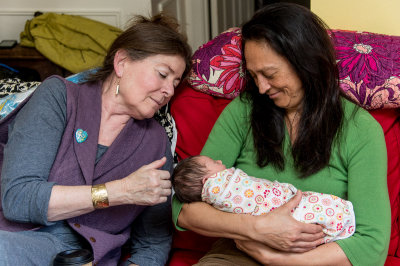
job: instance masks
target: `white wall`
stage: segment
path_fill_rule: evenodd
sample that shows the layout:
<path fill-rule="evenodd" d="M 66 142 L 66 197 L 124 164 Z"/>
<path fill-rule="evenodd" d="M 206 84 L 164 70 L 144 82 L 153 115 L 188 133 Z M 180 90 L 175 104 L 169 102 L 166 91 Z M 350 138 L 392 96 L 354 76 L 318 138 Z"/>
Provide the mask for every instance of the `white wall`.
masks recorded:
<path fill-rule="evenodd" d="M 15 39 L 19 41 L 19 33 L 24 30 L 24 25 L 27 20 L 32 18 L 35 11 L 50 12 L 56 12 L 69 14 L 80 15 L 106 23 L 123 29 L 133 14 L 151 15 L 151 4 L 150 0 L 63 0 L 0 0 L 0 40 L 5 39 Z"/>

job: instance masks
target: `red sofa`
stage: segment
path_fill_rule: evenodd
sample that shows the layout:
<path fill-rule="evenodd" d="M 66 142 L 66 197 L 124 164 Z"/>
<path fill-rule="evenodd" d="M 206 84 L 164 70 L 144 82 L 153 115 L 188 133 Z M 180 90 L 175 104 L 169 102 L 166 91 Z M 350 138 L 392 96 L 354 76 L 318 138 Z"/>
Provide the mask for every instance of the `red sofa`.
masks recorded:
<path fill-rule="evenodd" d="M 388 185 L 392 216 L 392 228 L 390 245 L 387 260 L 385 266 L 400 265 L 400 225 L 399 221 L 400 209 L 400 108 L 400 43 L 400 37 L 363 32 L 331 30 L 336 49 L 342 89 L 353 101 L 369 111 L 372 115 L 381 125 L 384 131 L 386 140 L 388 157 Z M 221 112 L 231 99 L 237 96 L 243 86 L 243 72 L 240 53 L 240 32 L 237 28 L 224 33 L 199 48 L 193 56 L 194 67 L 188 81 L 182 84 L 177 90 L 171 102 L 171 113 L 175 121 L 178 134 L 176 146 L 176 152 L 180 160 L 192 155 L 199 154 L 213 125 Z M 202 236 L 190 231 L 180 232 L 176 230 L 169 265 L 176 266 L 193 265 L 208 250 L 215 239 Z"/>

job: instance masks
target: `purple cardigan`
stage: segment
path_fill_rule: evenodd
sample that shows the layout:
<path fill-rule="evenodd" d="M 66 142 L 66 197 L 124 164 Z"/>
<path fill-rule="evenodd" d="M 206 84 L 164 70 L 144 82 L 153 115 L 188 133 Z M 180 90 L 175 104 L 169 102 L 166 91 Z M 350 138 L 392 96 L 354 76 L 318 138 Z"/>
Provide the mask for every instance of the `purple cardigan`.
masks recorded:
<path fill-rule="evenodd" d="M 48 181 L 63 185 L 87 185 L 103 183 L 125 177 L 142 166 L 160 158 L 165 155 L 168 140 L 163 128 L 153 119 L 138 120 L 130 119 L 127 124 L 102 157 L 102 159 L 95 165 L 101 114 L 101 90 L 99 85 L 77 84 L 59 78 L 66 84 L 67 94 L 67 124 L 54 162 L 49 176 Z M 122 205 L 96 211 L 67 220 L 71 227 L 88 240 L 94 252 L 95 262 L 104 265 L 116 265 L 120 257 L 120 252 L 116 252 L 128 239 L 130 235 L 130 225 L 145 207 L 133 205 Z M 18 224 L 6 220 L 0 211 L 0 227 L 13 229 L 17 228 Z M 87 132 L 88 138 L 82 143 L 76 142 L 75 133 L 79 128 Z M 2 132 L 0 126 L 0 133 L 2 140 L 6 132 Z M 0 163 L 3 160 L 1 152 Z"/>

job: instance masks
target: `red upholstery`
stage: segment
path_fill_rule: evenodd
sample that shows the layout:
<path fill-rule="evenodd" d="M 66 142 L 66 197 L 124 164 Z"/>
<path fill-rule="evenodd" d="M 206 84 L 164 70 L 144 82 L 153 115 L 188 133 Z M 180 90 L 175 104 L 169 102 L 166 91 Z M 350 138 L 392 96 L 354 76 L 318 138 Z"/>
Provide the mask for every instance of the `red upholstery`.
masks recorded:
<path fill-rule="evenodd" d="M 391 238 L 387 260 L 385 266 L 391 266 L 400 265 L 400 206 L 400 132 L 400 123 L 399 121 L 400 109 L 381 109 L 379 110 L 369 111 L 381 125 L 384 131 L 387 149 L 388 159 L 388 174 L 387 178 L 391 209 L 391 213 L 392 217 Z"/>
<path fill-rule="evenodd" d="M 194 90 L 185 82 L 180 85 L 171 101 L 171 113 L 175 121 L 178 133 L 176 151 L 179 159 L 183 159 L 192 155 L 198 155 L 203 147 L 214 124 L 219 115 L 225 107 L 231 100 L 223 98 L 216 97 Z"/>
<path fill-rule="evenodd" d="M 214 97 L 194 90 L 187 84 L 183 84 L 178 88 L 174 97 L 171 102 L 171 112 L 175 120 L 178 133 L 177 145 L 176 150 L 179 159 L 183 159 L 191 155 L 195 155 L 199 154 L 216 120 L 221 112 L 230 101 L 227 99 Z M 388 256 L 385 266 L 391 266 L 400 265 L 400 207 L 400 124 L 399 119 L 400 113 L 400 109 L 381 109 L 369 111 L 381 125 L 384 131 L 388 155 L 388 182 L 389 194 L 392 210 L 392 230 Z M 175 231 L 173 244 L 173 248 L 169 265 L 176 266 L 182 266 L 191 265 L 197 262 L 211 246 L 215 239 L 202 236 L 189 231 L 181 232 Z"/>
<path fill-rule="evenodd" d="M 215 97 L 192 89 L 187 83 L 183 83 L 176 91 L 175 95 L 171 101 L 171 113 L 175 121 L 178 133 L 176 151 L 179 160 L 180 160 L 192 155 L 198 155 L 201 151 L 214 124 L 219 115 L 225 107 L 231 101 L 227 99 Z M 197 262 L 210 248 L 212 244 L 216 239 L 202 236 L 190 231 L 179 231 L 175 230 L 171 256 L 169 265 L 176 266 L 182 266 L 191 265 Z"/>

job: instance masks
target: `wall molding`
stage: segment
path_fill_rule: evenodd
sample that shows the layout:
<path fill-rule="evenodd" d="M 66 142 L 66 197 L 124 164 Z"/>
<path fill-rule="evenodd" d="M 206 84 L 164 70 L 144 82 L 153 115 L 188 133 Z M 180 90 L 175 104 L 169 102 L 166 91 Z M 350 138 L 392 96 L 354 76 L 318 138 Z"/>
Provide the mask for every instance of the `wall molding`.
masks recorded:
<path fill-rule="evenodd" d="M 10 17 L 14 20 L 20 18 L 25 20 L 33 17 L 34 13 L 38 11 L 43 12 L 49 12 L 62 13 L 72 15 L 77 15 L 100 21 L 111 25 L 120 28 L 123 26 L 122 17 L 122 13 L 121 9 L 83 9 L 81 8 L 77 9 L 55 8 L 47 9 L 49 8 L 39 8 L 35 9 L 33 8 L 25 9 L 27 8 L 22 9 L 18 8 L 19 9 L 0 9 L 0 20 Z"/>

